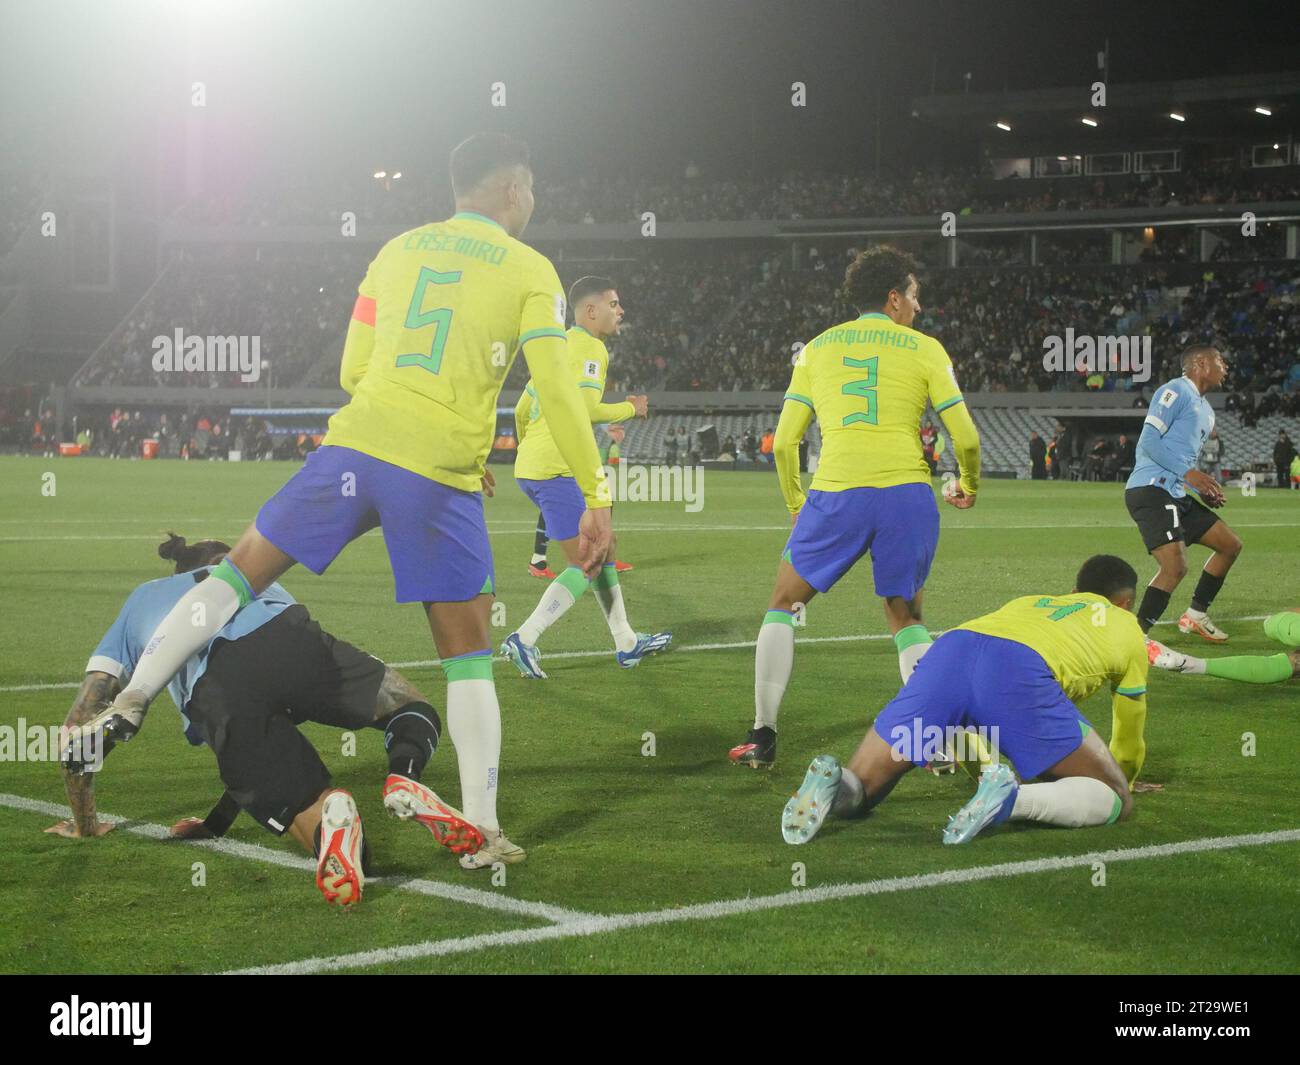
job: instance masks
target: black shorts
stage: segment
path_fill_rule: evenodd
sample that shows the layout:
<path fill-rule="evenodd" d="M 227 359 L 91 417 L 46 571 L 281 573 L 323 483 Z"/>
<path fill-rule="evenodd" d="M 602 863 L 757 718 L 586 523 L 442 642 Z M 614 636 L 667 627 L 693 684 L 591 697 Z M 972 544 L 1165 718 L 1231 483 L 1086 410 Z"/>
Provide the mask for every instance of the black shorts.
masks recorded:
<path fill-rule="evenodd" d="M 1191 495 L 1175 498 L 1162 488 L 1155 486 L 1142 486 L 1125 491 L 1125 502 L 1130 514 L 1137 525 L 1147 550 L 1151 552 L 1167 543 L 1181 541 L 1187 544 L 1198 543 L 1220 519 L 1207 507 Z"/>
<path fill-rule="evenodd" d="M 217 640 L 210 654 L 207 669 L 194 688 L 185 712 L 216 756 L 221 779 L 238 805 L 267 829 L 281 835 L 300 812 L 308 807 L 329 784 L 331 776 L 314 748 L 295 726 L 308 721 L 354 730 L 373 724 L 376 699 L 385 670 L 383 662 L 322 630 L 301 604 L 295 604 L 250 634 L 233 641 Z"/>

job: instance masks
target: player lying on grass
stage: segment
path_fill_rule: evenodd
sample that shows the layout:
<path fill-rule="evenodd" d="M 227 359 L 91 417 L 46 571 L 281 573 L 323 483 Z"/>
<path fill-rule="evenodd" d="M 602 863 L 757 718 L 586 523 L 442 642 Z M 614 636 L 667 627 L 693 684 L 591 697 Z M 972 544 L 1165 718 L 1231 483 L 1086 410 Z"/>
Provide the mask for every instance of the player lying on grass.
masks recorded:
<path fill-rule="evenodd" d="M 1187 348 L 1181 356 L 1183 376 L 1159 388 L 1150 404 L 1136 448 L 1136 464 L 1126 485 L 1125 502 L 1148 551 L 1160 567 L 1144 593 L 1136 615 L 1146 632 L 1162 617 L 1172 595 L 1187 573 L 1187 545 L 1200 544 L 1211 550 L 1186 611 L 1179 620 L 1179 630 L 1220 644 L 1229 638 L 1206 615 L 1243 547 L 1240 537 L 1212 511 L 1225 506 L 1226 496 L 1214 478 L 1197 468 L 1198 455 L 1216 420 L 1206 394 L 1220 387 L 1228 371 L 1222 356 L 1213 346 L 1197 345 Z M 1187 493 L 1189 489 L 1200 495 L 1200 501 Z"/>
<path fill-rule="evenodd" d="M 672 633 L 640 634 L 632 628 L 627 618 L 616 563 L 616 544 L 612 539 L 598 574 L 590 581 L 580 563 L 579 527 L 586 505 L 581 490 L 552 436 L 547 413 L 530 380 L 515 410 L 518 450 L 514 473 L 519 486 L 544 516 L 547 536 L 561 547 L 569 565 L 548 586 L 530 617 L 502 643 L 501 654 L 513 663 L 525 679 L 545 679 L 537 645 L 543 633 L 577 603 L 589 585 L 605 617 L 615 645 L 616 661 L 624 668 L 633 668 L 646 656 L 668 648 Z M 624 403 L 603 403 L 609 356 L 604 341 L 617 335 L 625 313 L 611 279 L 585 276 L 574 283 L 568 295 L 576 323 L 567 333 L 574 374 L 592 425 L 647 416 L 646 396 L 628 396 Z"/>
<path fill-rule="evenodd" d="M 940 636 L 896 697 L 878 715 L 846 770 L 827 753 L 814 758 L 799 789 L 783 810 L 781 829 L 786 842 L 799 845 L 812 839 L 827 816 L 860 817 L 882 802 L 905 773 L 928 761 L 956 731 L 977 728 L 1012 765 L 994 761 L 984 767 L 975 796 L 953 817 L 944 832 L 944 843 L 965 843 L 986 827 L 1008 820 L 1025 820 L 1067 827 L 1110 824 L 1131 814 L 1130 788 L 1143 764 L 1147 660 L 1144 637 L 1132 611 L 1137 575 L 1130 565 L 1115 556 L 1098 555 L 1082 564 L 1072 594 L 1022 597 Z M 1107 680 L 1112 685 L 1112 737 L 1109 751 L 1076 706 Z"/>
<path fill-rule="evenodd" d="M 497 399 L 518 350 L 522 349 L 558 449 L 581 488 L 586 505 L 578 532 L 578 555 L 583 571 L 594 577 L 608 553 L 611 537 L 608 487 L 567 351 L 564 294 L 552 263 L 519 240 L 534 210 L 528 147 L 504 134 L 478 134 L 457 145 L 450 159 L 456 214 L 400 235 L 383 246 L 362 280 L 345 344 L 339 380 L 352 399 L 332 416 L 322 445 L 264 507 L 211 578 L 184 595 L 149 640 L 129 684 L 114 700 L 115 711 L 138 728 L 150 702 L 192 654 L 296 562 L 322 574 L 352 540 L 382 526 L 399 602 L 422 602 L 447 682 L 447 720 L 458 758 L 465 814 L 490 836 L 481 852 L 461 856 L 463 868 L 481 868 L 522 859 L 524 852 L 501 832 L 497 814 L 501 729 L 488 632 L 495 577 L 481 494 L 493 485 L 484 465 L 495 435 Z"/>
<path fill-rule="evenodd" d="M 1254 656 L 1237 656 L 1202 659 L 1174 650 L 1156 641 L 1148 639 L 1149 663 L 1160 669 L 1182 674 L 1201 674 L 1255 684 L 1279 683 L 1300 676 L 1300 649 L 1300 607 L 1289 611 L 1273 615 L 1264 621 L 1264 631 L 1267 636 L 1293 649 L 1288 653 Z"/>
<path fill-rule="evenodd" d="M 361 820 L 353 796 L 334 785 L 317 752 L 296 727 L 307 720 L 348 730 L 374 726 L 384 731 L 390 769 L 383 791 L 385 807 L 394 815 L 426 825 L 439 843 L 456 853 L 473 853 L 483 845 L 483 833 L 419 782 L 421 772 L 436 749 L 442 725 L 437 714 L 415 687 L 379 660 L 323 631 L 280 585 L 272 584 L 187 661 L 169 686 L 190 743 L 210 746 L 231 800 L 275 835 L 287 834 L 318 858 L 317 883 L 327 901 L 353 905 L 362 897 L 366 863 Z M 102 758 L 137 733 L 131 722 L 110 710 L 99 712 L 133 670 L 157 622 L 189 588 L 212 578 L 214 567 L 230 550 L 224 543 L 208 540 L 189 545 L 174 535 L 158 549 L 161 556 L 176 561 L 176 576 L 146 582 L 133 591 L 88 661 L 82 687 L 65 723 L 64 771 L 72 818 L 46 830 L 69 837 L 95 837 L 112 828 L 98 823 L 93 796 L 94 766 L 83 760 L 90 751 Z M 172 834 L 192 838 L 206 835 L 183 821 Z"/>
<path fill-rule="evenodd" d="M 932 563 L 939 533 L 939 516 L 920 438 L 920 425 L 928 402 L 939 413 L 952 439 L 960 470 L 959 488 L 944 499 L 963 510 L 974 504 L 979 483 L 980 451 L 978 432 L 965 405 L 948 355 L 940 342 L 910 328 L 920 309 L 916 262 L 908 255 L 889 246 L 875 246 L 858 255 L 845 273 L 844 295 L 861 316 L 822 332 L 798 353 L 775 436 L 774 451 L 781 490 L 794 523 L 756 644 L 754 724 L 744 742 L 730 750 L 731 762 L 759 768 L 775 762 L 777 718 L 794 662 L 794 611 L 833 587 L 867 552 L 871 553 L 873 582 L 893 634 L 903 682 L 932 643 L 922 620 L 922 590 Z M 822 451 L 810 491 L 805 495 L 800 479 L 799 446 L 815 415 L 821 423 Z"/>

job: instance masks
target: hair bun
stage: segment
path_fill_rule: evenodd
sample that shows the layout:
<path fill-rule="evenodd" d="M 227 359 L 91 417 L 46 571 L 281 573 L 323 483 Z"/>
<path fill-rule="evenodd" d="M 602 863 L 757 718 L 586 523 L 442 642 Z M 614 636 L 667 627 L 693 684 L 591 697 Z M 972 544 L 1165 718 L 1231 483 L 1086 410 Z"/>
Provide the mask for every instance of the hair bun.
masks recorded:
<path fill-rule="evenodd" d="M 168 540 L 158 546 L 158 556 L 166 560 L 177 560 L 186 547 L 186 539 L 174 533 L 168 531 Z"/>

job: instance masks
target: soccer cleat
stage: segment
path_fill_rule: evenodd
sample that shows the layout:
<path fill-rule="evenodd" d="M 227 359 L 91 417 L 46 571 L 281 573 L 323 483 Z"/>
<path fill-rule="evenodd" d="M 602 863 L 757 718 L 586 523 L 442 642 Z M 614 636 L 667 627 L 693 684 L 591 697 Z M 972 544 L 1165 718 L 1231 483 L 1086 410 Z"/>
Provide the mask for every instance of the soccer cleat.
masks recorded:
<path fill-rule="evenodd" d="M 326 798 L 322 810 L 320 849 L 317 872 L 317 886 L 329 904 L 354 905 L 360 901 L 364 884 L 361 857 L 363 839 L 361 820 L 352 796 L 344 791 L 335 791 Z"/>
<path fill-rule="evenodd" d="M 1010 766 L 1001 763 L 984 767 L 975 795 L 951 818 L 943 833 L 943 843 L 958 844 L 967 842 L 989 825 L 1001 823 L 1009 818 L 1014 805 L 1019 786 Z"/>
<path fill-rule="evenodd" d="M 615 564 L 616 573 L 625 573 L 633 570 L 635 566 L 616 559 Z"/>
<path fill-rule="evenodd" d="M 510 634 L 501 646 L 501 655 L 511 661 L 526 679 L 547 679 L 547 675 L 540 668 L 540 652 L 538 648 L 523 643 L 517 632 Z"/>
<path fill-rule="evenodd" d="M 770 768 L 774 765 L 776 752 L 776 731 L 767 726 L 760 728 L 751 728 L 748 732 L 745 742 L 730 749 L 728 757 L 734 765 L 744 765 L 755 769 L 762 768 Z"/>
<path fill-rule="evenodd" d="M 642 658 L 659 652 L 668 648 L 672 640 L 672 632 L 663 632 L 652 634 L 636 634 L 637 642 L 633 649 L 627 652 L 617 651 L 616 656 L 619 665 L 623 668 L 632 668 L 639 664 Z"/>
<path fill-rule="evenodd" d="M 470 870 L 489 868 L 499 862 L 507 865 L 522 862 L 526 856 L 524 849 L 514 844 L 505 837 L 502 831 L 498 829 L 495 833 L 483 833 L 484 843 L 476 852 L 460 855 L 459 864 L 463 869 Z"/>
<path fill-rule="evenodd" d="M 1148 637 L 1146 641 L 1147 655 L 1149 664 L 1160 669 L 1178 673 L 1189 672 L 1188 656 L 1172 649 L 1155 640 Z"/>
<path fill-rule="evenodd" d="M 1195 634 L 1212 643 L 1222 643 L 1228 640 L 1229 636 L 1215 625 L 1207 616 L 1197 619 L 1193 617 L 1187 612 L 1178 621 L 1179 631 L 1184 634 Z"/>
<path fill-rule="evenodd" d="M 398 774 L 390 774 L 385 784 L 383 802 L 390 814 L 402 820 L 414 820 L 428 828 L 437 843 L 456 854 L 472 853 L 483 846 L 484 839 L 480 830 L 465 819 L 463 814 L 444 802 L 430 789 L 418 782 Z"/>
<path fill-rule="evenodd" d="M 787 843 L 797 845 L 810 841 L 818 832 L 834 801 L 842 776 L 841 764 L 832 755 L 822 754 L 812 760 L 799 789 L 784 806 L 781 825 L 782 836 Z"/>
<path fill-rule="evenodd" d="M 537 565 L 530 562 L 528 570 L 530 576 L 541 579 L 553 580 L 557 575 L 550 569 L 548 564 Z"/>

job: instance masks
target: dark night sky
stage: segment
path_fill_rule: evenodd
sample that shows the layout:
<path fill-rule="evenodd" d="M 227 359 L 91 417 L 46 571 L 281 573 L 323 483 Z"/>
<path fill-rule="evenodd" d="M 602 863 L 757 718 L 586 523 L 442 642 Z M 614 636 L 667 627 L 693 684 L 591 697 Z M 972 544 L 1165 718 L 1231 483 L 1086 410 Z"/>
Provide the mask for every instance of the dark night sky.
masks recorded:
<path fill-rule="evenodd" d="M 278 0 L 0 0 L 0 148 L 10 165 L 106 167 L 144 181 L 180 155 L 193 79 L 207 83 L 204 137 L 223 172 L 332 176 L 384 165 L 442 169 L 448 146 L 475 128 L 504 128 L 528 138 L 542 179 L 549 169 L 678 170 L 690 158 L 714 173 L 798 165 L 853 165 L 870 161 L 876 109 L 882 114 L 885 160 L 907 165 L 936 154 L 936 138 L 907 119 L 908 103 L 918 93 L 958 90 L 967 70 L 975 91 L 1079 85 L 1082 94 L 1095 75 L 1095 52 L 1110 38 L 1112 83 L 1275 71 L 1300 68 L 1295 4 L 1101 3 L 804 2 L 719 0 L 626 2 L 473 0 Z M 789 107 L 790 82 L 808 83 L 808 108 Z M 506 110 L 488 106 L 489 84 L 506 82 Z"/>

